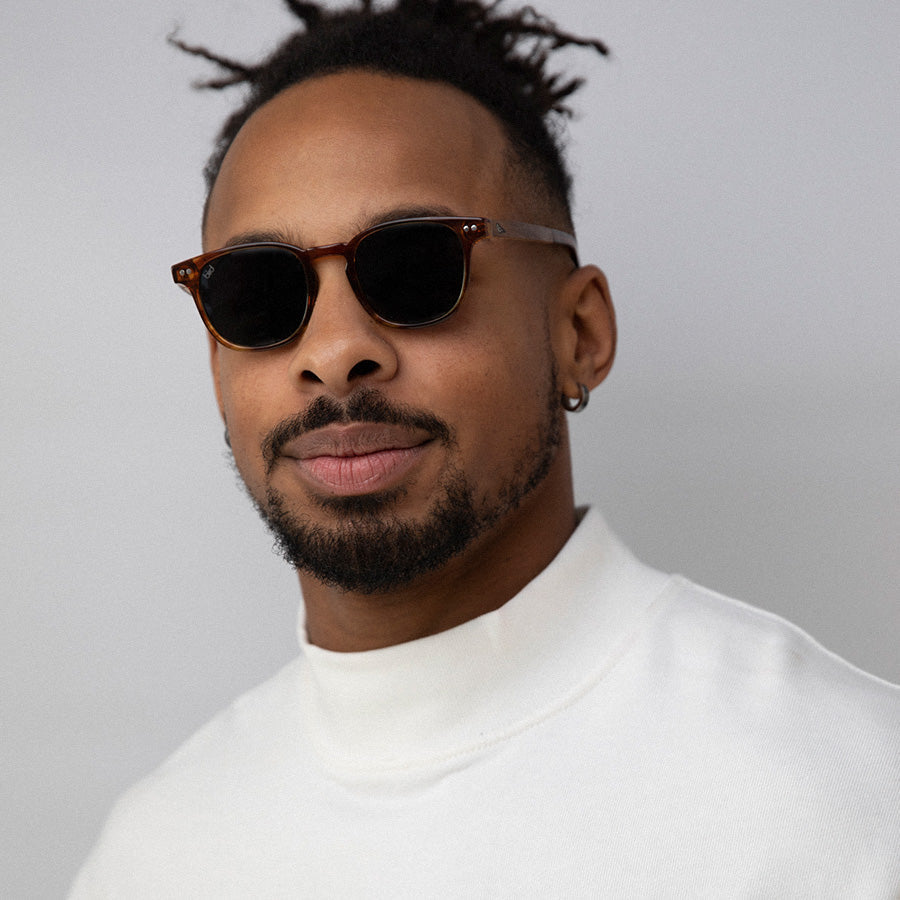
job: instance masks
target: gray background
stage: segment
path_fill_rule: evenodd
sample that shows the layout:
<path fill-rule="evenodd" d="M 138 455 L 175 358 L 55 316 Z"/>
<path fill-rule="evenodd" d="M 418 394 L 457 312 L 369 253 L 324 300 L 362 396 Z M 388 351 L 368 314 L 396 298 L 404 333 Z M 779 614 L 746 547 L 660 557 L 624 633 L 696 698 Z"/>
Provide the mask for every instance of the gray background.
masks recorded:
<path fill-rule="evenodd" d="M 898 381 L 897 6 L 894 0 L 763 0 L 755 1 L 548 0 L 544 5 L 565 28 L 605 38 L 616 52 L 608 63 L 585 51 L 566 52 L 562 63 L 590 78 L 569 131 L 582 255 L 607 270 L 619 312 L 621 340 L 617 366 L 584 415 L 573 418 L 579 498 L 596 502 L 643 559 L 789 617 L 854 664 L 897 682 L 900 444 Z M 3 84 L 2 247 L 2 611 L 2 897 L 59 897 L 89 847 L 113 798 L 240 691 L 262 680 L 295 652 L 296 578 L 277 558 L 226 463 L 207 369 L 204 331 L 189 299 L 169 282 L 168 264 L 199 251 L 200 170 L 215 130 L 233 99 L 191 92 L 188 83 L 208 70 L 165 45 L 165 34 L 179 21 L 185 38 L 249 59 L 271 45 L 291 20 L 276 0 L 177 0 L 5 3 L 0 55 Z"/>

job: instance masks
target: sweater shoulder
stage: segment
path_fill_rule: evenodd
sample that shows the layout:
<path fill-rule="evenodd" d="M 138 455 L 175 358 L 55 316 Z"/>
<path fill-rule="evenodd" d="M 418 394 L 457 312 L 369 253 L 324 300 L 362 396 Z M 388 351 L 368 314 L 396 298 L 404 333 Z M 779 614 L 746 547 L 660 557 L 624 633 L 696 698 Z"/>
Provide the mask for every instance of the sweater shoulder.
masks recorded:
<path fill-rule="evenodd" d="M 220 823 L 248 813 L 234 806 L 234 798 L 256 793 L 263 796 L 283 772 L 287 760 L 296 760 L 296 732 L 299 714 L 297 683 L 300 659 L 288 664 L 268 680 L 244 693 L 188 738 L 159 767 L 125 791 L 113 806 L 94 849 L 77 876 L 70 898 L 118 896 L 142 872 L 158 872 L 157 861 L 198 843 L 212 823 Z M 152 896 L 154 891 L 133 884 L 133 896 Z"/>
<path fill-rule="evenodd" d="M 670 582 L 667 608 L 656 629 L 656 652 L 662 658 L 677 659 L 686 677 L 701 677 L 744 707 L 755 703 L 769 711 L 798 717 L 800 721 L 827 723 L 843 734 L 866 735 L 900 759 L 900 687 L 858 668 L 826 648 L 799 627 L 780 616 L 697 585 L 677 575 Z"/>

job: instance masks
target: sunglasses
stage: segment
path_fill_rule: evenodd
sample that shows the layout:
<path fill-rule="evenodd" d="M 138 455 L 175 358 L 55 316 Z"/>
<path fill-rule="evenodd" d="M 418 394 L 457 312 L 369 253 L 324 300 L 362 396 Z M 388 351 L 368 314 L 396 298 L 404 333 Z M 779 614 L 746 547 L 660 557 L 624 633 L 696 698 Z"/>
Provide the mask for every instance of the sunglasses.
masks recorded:
<path fill-rule="evenodd" d="M 503 238 L 567 246 L 577 264 L 575 237 L 550 227 L 472 217 L 422 217 L 389 221 L 364 230 L 348 241 L 303 249 L 286 243 L 270 242 L 244 243 L 203 254 L 172 266 L 173 280 L 191 293 L 205 325 L 217 342 L 234 349 L 267 349 L 286 344 L 299 335 L 310 318 L 318 290 L 318 278 L 312 262 L 327 256 L 343 256 L 346 261 L 346 274 L 357 299 L 371 317 L 382 324 L 405 329 L 435 324 L 453 314 L 466 288 L 472 247 L 480 240 Z"/>

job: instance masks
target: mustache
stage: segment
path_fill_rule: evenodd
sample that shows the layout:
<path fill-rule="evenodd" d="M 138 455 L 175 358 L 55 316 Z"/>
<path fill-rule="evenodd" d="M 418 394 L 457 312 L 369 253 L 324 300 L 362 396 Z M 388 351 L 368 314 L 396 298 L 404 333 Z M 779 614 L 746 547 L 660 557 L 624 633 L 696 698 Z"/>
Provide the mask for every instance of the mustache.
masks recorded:
<path fill-rule="evenodd" d="M 453 432 L 447 423 L 432 414 L 417 410 L 405 404 L 388 401 L 380 391 L 372 388 L 365 388 L 353 394 L 341 403 L 328 396 L 319 396 L 302 412 L 281 421 L 267 434 L 262 443 L 262 453 L 268 475 L 287 443 L 307 433 L 330 425 L 355 423 L 388 424 L 423 431 L 431 437 L 448 445 L 454 442 Z"/>

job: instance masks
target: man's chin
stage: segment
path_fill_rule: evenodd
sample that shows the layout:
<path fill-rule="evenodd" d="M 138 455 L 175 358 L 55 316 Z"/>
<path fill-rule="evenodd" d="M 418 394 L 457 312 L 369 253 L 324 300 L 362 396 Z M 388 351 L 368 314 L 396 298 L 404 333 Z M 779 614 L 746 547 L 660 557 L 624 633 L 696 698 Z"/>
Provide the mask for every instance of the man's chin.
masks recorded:
<path fill-rule="evenodd" d="M 477 515 L 466 480 L 458 475 L 445 484 L 440 498 L 423 517 L 402 516 L 396 507 L 403 497 L 403 490 L 354 496 L 332 497 L 317 504 L 323 516 L 293 514 L 282 495 L 270 488 L 264 504 L 257 502 L 257 508 L 275 538 L 277 548 L 288 563 L 325 584 L 350 592 L 366 594 L 382 593 L 398 588 L 439 569 L 471 543 L 487 522 Z"/>

